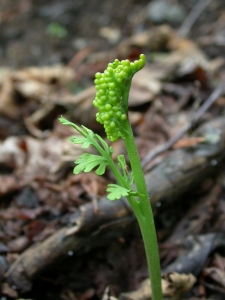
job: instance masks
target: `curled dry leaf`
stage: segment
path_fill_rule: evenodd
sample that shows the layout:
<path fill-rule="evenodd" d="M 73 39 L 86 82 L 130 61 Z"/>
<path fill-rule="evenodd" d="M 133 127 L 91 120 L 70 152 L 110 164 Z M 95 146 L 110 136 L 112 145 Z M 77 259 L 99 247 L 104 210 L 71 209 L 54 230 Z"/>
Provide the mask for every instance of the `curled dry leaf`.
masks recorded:
<path fill-rule="evenodd" d="M 2 294 L 6 296 L 10 297 L 14 299 L 17 299 L 18 298 L 18 294 L 17 291 L 12 288 L 11 288 L 9 284 L 5 282 L 5 283 L 2 284 L 1 289 Z"/>
<path fill-rule="evenodd" d="M 217 72 L 220 67 L 224 65 L 224 60 L 219 58 L 210 61 L 204 53 L 198 47 L 195 43 L 188 39 L 181 37 L 167 25 L 162 25 L 147 31 L 142 32 L 123 41 L 118 47 L 117 52 L 123 57 L 127 57 L 131 51 L 132 47 L 148 47 L 150 46 L 152 51 L 155 52 L 153 56 L 154 60 L 158 65 L 157 69 L 164 73 L 164 78 L 181 77 L 192 74 L 195 78 L 195 80 L 199 80 L 203 85 Z M 156 52 L 165 52 L 165 49 L 169 51 L 166 55 L 157 55 Z M 151 62 L 151 67 L 155 64 Z"/>
<path fill-rule="evenodd" d="M 19 184 L 17 178 L 12 175 L 1 175 L 0 178 L 0 196 L 10 193 L 18 189 L 20 185 Z"/>
<path fill-rule="evenodd" d="M 225 274 L 224 270 L 221 270 L 215 267 L 208 267 L 210 268 L 205 268 L 204 271 L 204 275 L 211 278 L 212 279 L 216 282 L 219 283 L 220 286 L 225 287 Z"/>
<path fill-rule="evenodd" d="M 105 289 L 104 293 L 101 300 L 117 300 L 117 298 L 112 295 L 111 292 L 110 288 L 108 285 Z"/>
<path fill-rule="evenodd" d="M 163 277 L 167 284 L 167 288 L 165 284 L 164 296 L 172 297 L 172 299 L 180 299 L 181 296 L 186 293 L 192 288 L 196 281 L 196 277 L 192 274 L 191 273 L 187 274 L 181 274 L 174 272 L 163 276 Z M 168 291 L 167 289 L 168 287 Z"/>
<path fill-rule="evenodd" d="M 25 97 L 33 98 L 37 99 L 54 91 L 55 87 L 53 84 L 64 85 L 66 84 L 66 82 L 72 81 L 74 74 L 72 69 L 67 67 L 59 66 L 52 66 L 54 67 L 36 68 L 29 68 L 16 72 L 12 74 L 12 79 L 15 85 L 15 89 L 19 92 Z"/>
<path fill-rule="evenodd" d="M 58 83 L 59 84 L 64 84 L 69 81 L 71 81 L 74 77 L 74 73 L 72 69 L 70 68 L 58 65 L 59 66 L 44 67 L 40 68 L 34 67 L 24 69 L 14 73 L 14 78 L 19 79 L 22 81 L 32 80 L 46 84 Z"/>
<path fill-rule="evenodd" d="M 106 194 L 106 190 L 108 182 L 104 177 L 96 175 L 94 172 L 90 172 L 90 173 L 83 174 L 85 173 L 79 174 L 78 179 L 81 183 L 81 184 L 84 189 L 88 194 L 90 196 L 94 198 L 98 197 L 103 196 Z"/>
<path fill-rule="evenodd" d="M 0 146 L 0 162 L 2 165 L 13 169 L 17 172 L 22 172 L 22 178 L 27 175 L 36 176 L 43 174 L 50 175 L 57 173 L 64 165 L 70 163 L 72 164 L 79 155 L 83 153 L 83 150 L 77 145 L 72 144 L 67 138 L 61 139 L 55 136 L 52 136 L 45 140 L 41 140 L 29 137 L 8 137 Z M 3 185 L 0 184 L 0 189 L 3 193 L 7 191 L 9 186 L 15 185 L 14 177 L 3 177 Z M 92 149 L 88 150 L 92 152 Z"/>
<path fill-rule="evenodd" d="M 8 244 L 9 247 L 12 252 L 20 253 L 24 251 L 30 244 L 30 242 L 28 238 L 24 235 L 22 236 L 20 236 L 10 241 Z"/>
<path fill-rule="evenodd" d="M 39 99 L 39 98 L 49 94 L 51 92 L 52 88 L 51 86 L 47 85 L 44 83 L 33 80 L 28 80 L 30 79 L 25 80 L 21 80 L 21 79 L 16 77 L 15 79 L 14 77 L 14 84 L 13 88 L 23 96 L 23 97 L 31 99 Z"/>
<path fill-rule="evenodd" d="M 164 299 L 178 300 L 181 299 L 181 296 L 186 293 L 192 288 L 196 281 L 196 277 L 191 274 L 181 274 L 173 272 L 166 275 L 162 278 L 162 288 Z M 150 299 L 153 297 L 152 296 L 149 279 L 145 279 L 142 283 L 139 289 L 135 291 L 121 294 L 119 298 L 121 300 L 145 300 Z"/>
<path fill-rule="evenodd" d="M 19 113 L 19 110 L 14 100 L 14 95 L 15 93 L 12 80 L 11 79 L 11 74 L 9 70 L 2 70 L 0 73 L 0 113 L 9 117 L 13 119 L 17 117 Z"/>
<path fill-rule="evenodd" d="M 12 73 L 12 79 L 14 83 L 14 88 L 19 92 L 26 98 L 32 98 L 39 99 L 44 96 L 47 95 L 55 90 L 55 86 L 52 84 L 56 84 L 61 86 L 73 80 L 74 74 L 73 70 L 71 68 L 60 66 L 54 66 L 50 67 L 37 68 L 35 67 L 22 70 Z"/>
<path fill-rule="evenodd" d="M 0 164 L 4 165 L 11 168 L 18 168 L 22 167 L 25 163 L 26 158 L 26 154 L 24 150 L 21 146 L 23 139 L 24 138 L 21 138 L 10 136 L 4 142 L 0 143 Z"/>
<path fill-rule="evenodd" d="M 76 145 L 74 145 L 67 139 L 69 138 L 62 139 L 52 136 L 44 141 L 32 138 L 27 138 L 26 141 L 27 149 L 27 153 L 28 153 L 26 166 L 25 166 L 23 171 L 26 174 L 34 174 L 38 175 L 43 174 L 53 175 L 62 168 L 65 163 L 72 162 L 82 153 L 82 149 Z"/>
<path fill-rule="evenodd" d="M 135 74 L 132 81 L 132 85 L 130 91 L 129 103 L 129 107 L 138 106 L 138 105 L 142 105 L 153 100 L 154 99 L 156 95 L 158 95 L 161 90 L 161 84 L 159 79 L 164 76 L 162 75 L 164 74 L 160 74 L 161 72 L 156 70 L 156 69 L 150 67 L 146 67 Z"/>
<path fill-rule="evenodd" d="M 13 119 L 19 117 L 19 107 L 15 96 L 18 92 L 22 97 L 41 101 L 41 98 L 50 94 L 55 91 L 55 83 L 59 86 L 64 86 L 68 82 L 72 81 L 74 77 L 74 72 L 71 68 L 62 66 L 52 66 L 54 67 L 36 68 L 29 68 L 18 71 L 13 71 L 5 69 L 0 74 L 0 113 L 1 113 Z"/>
<path fill-rule="evenodd" d="M 209 267 L 204 269 L 203 271 L 203 275 L 207 277 L 209 277 L 216 282 L 221 286 L 224 288 L 225 288 L 225 257 L 217 253 L 215 253 L 212 264 L 213 265 Z"/>

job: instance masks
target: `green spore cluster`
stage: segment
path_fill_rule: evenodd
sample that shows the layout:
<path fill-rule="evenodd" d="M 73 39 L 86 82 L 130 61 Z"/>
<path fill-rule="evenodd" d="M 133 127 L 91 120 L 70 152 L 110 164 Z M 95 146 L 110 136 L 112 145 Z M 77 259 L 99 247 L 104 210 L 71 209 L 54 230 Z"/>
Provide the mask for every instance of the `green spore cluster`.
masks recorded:
<path fill-rule="evenodd" d="M 145 55 L 141 53 L 140 59 L 133 62 L 128 61 L 130 60 L 125 60 L 119 61 L 117 58 L 113 63 L 109 63 L 107 69 L 102 73 L 96 73 L 95 78 L 95 85 L 97 92 L 93 104 L 99 111 L 96 115 L 96 120 L 100 123 L 104 125 L 105 130 L 107 137 L 110 141 L 116 141 L 120 137 L 124 138 L 123 131 L 123 124 L 127 121 L 128 105 L 128 95 L 132 78 L 135 73 L 144 67 L 145 63 Z"/>

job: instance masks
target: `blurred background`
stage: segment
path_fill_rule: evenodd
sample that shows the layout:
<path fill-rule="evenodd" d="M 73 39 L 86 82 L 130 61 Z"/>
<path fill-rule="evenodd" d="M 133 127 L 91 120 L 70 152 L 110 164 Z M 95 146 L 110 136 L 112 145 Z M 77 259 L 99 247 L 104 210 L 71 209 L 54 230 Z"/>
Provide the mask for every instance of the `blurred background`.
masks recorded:
<path fill-rule="evenodd" d="M 106 199 L 106 186 L 115 180 L 109 170 L 101 177 L 92 172 L 73 175 L 74 162 L 85 150 L 69 142 L 68 137 L 77 134 L 71 127 L 60 125 L 58 118 L 62 115 L 74 123 L 86 126 L 105 137 L 104 129 L 95 120 L 96 109 L 91 105 L 95 97 L 94 77 L 96 72 L 103 72 L 108 64 L 117 58 L 136 60 L 142 52 L 146 55 L 146 67 L 133 77 L 129 98 L 129 116 L 144 169 L 148 188 L 155 215 L 162 268 L 170 295 L 170 299 L 212 299 L 225 300 L 225 173 L 224 169 L 225 151 L 225 67 L 225 0 L 219 0 L 49 0 L 0 0 L 0 300 L 24 299 L 43 300 L 115 300 L 111 294 L 122 300 L 131 299 L 149 300 L 141 284 L 148 276 L 142 239 L 136 222 L 125 200 L 110 202 Z M 115 152 L 112 157 L 125 152 L 123 141 L 119 139 L 113 145 Z M 165 277 L 175 271 L 183 272 L 185 276 Z"/>
<path fill-rule="evenodd" d="M 96 0 L 89 1 L 81 0 L 50 1 L 14 0 L 0 0 L 0 65 L 18 68 L 32 65 L 39 66 L 60 63 L 67 64 L 79 50 L 90 47 L 94 51 L 107 51 L 119 44 L 124 39 L 160 24 L 166 24 L 179 30 L 182 35 L 187 35 L 196 41 L 210 56 L 215 57 L 220 54 L 225 55 L 221 48 L 224 47 L 224 20 L 225 9 L 223 0 L 203 1 L 189 0 L 161 0 L 153 1 L 141 0 L 137 1 L 133 0 L 116 1 L 108 0 L 104 1 Z M 185 19 L 194 11 L 197 15 L 192 17 L 193 25 L 184 24 Z"/>

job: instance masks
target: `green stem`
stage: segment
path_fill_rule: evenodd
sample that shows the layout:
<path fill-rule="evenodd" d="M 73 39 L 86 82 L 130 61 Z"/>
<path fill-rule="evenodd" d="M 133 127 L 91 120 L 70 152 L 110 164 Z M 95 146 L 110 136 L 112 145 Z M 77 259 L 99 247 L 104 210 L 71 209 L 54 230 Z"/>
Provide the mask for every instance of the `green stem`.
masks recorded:
<path fill-rule="evenodd" d="M 95 140 L 93 140 L 93 144 L 96 149 L 101 155 L 102 156 L 106 158 L 109 164 L 109 167 L 113 173 L 118 183 L 123 187 L 130 189 L 130 185 L 128 183 L 123 177 L 115 164 L 111 156 L 106 153 L 99 145 Z M 139 204 L 134 196 L 128 196 L 127 198 L 132 208 L 135 213 L 135 215 L 138 214 L 139 209 Z"/>
<path fill-rule="evenodd" d="M 133 173 L 137 191 L 140 193 L 139 202 L 135 202 L 131 203 L 132 208 L 133 208 L 137 218 L 140 227 L 144 242 L 151 284 L 152 296 L 152 300 L 162 300 L 161 274 L 157 239 L 152 210 L 145 180 L 140 160 L 131 127 L 128 120 L 124 129 L 125 135 L 125 139 L 124 139 L 131 166 Z M 136 207 L 139 206 L 139 209 Z"/>

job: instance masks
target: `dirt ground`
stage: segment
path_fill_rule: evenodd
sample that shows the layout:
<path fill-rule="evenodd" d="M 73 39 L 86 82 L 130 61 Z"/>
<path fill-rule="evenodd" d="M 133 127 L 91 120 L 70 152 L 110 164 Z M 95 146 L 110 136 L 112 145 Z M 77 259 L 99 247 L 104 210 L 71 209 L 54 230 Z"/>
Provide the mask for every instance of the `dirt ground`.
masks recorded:
<path fill-rule="evenodd" d="M 62 115 L 74 123 L 86 126 L 105 137 L 102 126 L 95 121 L 96 111 L 92 104 L 95 94 L 93 83 L 95 73 L 104 71 L 108 63 L 117 58 L 135 60 L 142 53 L 146 54 L 147 62 L 145 68 L 134 76 L 129 99 L 129 115 L 145 174 L 146 182 L 154 212 L 160 253 L 165 299 L 225 299 L 225 171 L 224 167 L 225 155 L 225 4 L 223 0 L 162 1 L 100 0 L 85 1 L 1 0 L 0 5 L 0 300 L 17 299 L 51 300 L 150 299 L 149 285 L 145 283 L 148 273 L 143 244 L 137 223 L 125 199 L 110 202 L 106 197 L 106 186 L 115 180 L 109 170 L 101 177 L 92 172 L 73 175 L 74 162 L 84 150 L 68 141 L 68 137 L 77 134 L 73 129 L 60 124 L 58 118 Z M 122 153 L 126 155 L 124 145 L 121 139 L 111 144 L 115 151 L 113 158 Z M 90 147 L 87 152 L 94 153 Z"/>

